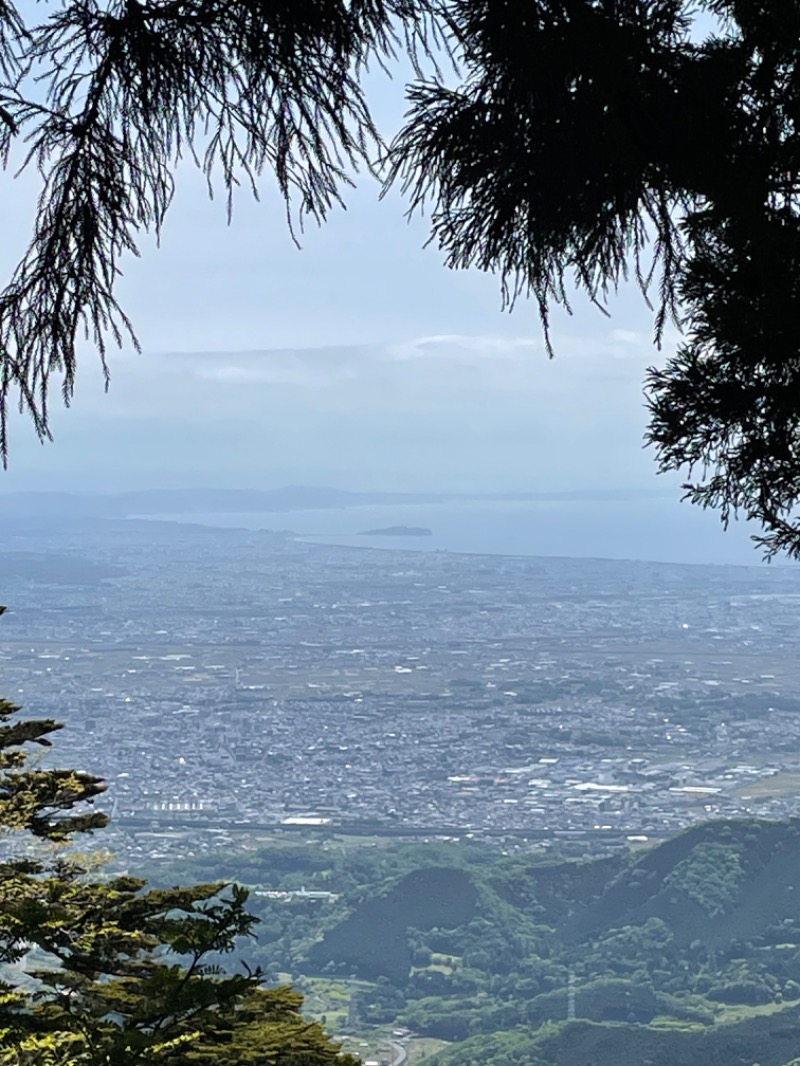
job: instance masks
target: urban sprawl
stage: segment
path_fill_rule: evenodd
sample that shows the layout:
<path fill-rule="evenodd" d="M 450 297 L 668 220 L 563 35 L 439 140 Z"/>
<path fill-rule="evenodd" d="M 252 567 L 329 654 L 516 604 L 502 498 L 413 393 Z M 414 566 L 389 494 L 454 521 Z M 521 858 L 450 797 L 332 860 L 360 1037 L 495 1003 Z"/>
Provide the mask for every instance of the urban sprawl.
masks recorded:
<path fill-rule="evenodd" d="M 300 542 L 290 536 L 150 521 L 110 521 L 5 533 L 2 558 L 3 598 L 10 610 L 0 624 L 3 694 L 24 706 L 27 716 L 55 717 L 66 724 L 47 759 L 102 774 L 110 784 L 102 803 L 113 815 L 115 852 L 123 860 L 174 852 L 177 840 L 186 854 L 213 848 L 240 832 L 332 830 L 405 836 L 490 836 L 543 841 L 571 835 L 618 841 L 665 836 L 697 820 L 736 816 L 783 817 L 800 811 L 800 576 L 790 567 L 704 567 L 616 561 L 470 556 L 440 552 L 352 549 Z"/>

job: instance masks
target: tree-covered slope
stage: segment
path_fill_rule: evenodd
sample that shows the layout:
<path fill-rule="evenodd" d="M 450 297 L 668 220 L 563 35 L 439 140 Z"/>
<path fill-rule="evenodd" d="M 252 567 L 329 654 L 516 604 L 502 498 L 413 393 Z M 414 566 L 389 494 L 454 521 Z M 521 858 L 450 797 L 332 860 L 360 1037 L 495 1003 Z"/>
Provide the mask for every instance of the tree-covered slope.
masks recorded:
<path fill-rule="evenodd" d="M 412 871 L 386 891 L 358 906 L 351 915 L 328 932 L 309 952 L 309 962 L 321 968 L 328 966 L 347 969 L 366 977 L 384 976 L 405 981 L 413 964 L 409 933 L 413 929 L 429 931 L 437 927 L 452 928 L 469 922 L 477 913 L 478 894 L 471 877 L 460 869 L 430 868 Z"/>
<path fill-rule="evenodd" d="M 722 948 L 733 940 L 770 936 L 774 926 L 792 918 L 797 908 L 796 886 L 800 886 L 800 824 L 796 821 L 778 823 L 733 821 L 709 823 L 691 829 L 656 847 L 624 867 L 595 900 L 584 899 L 578 913 L 566 924 L 565 937 L 574 942 L 596 937 L 615 927 L 642 924 L 653 917 L 665 922 L 678 943 L 687 944 L 700 937 L 707 947 Z"/>
<path fill-rule="evenodd" d="M 260 941 L 249 960 L 281 972 L 318 979 L 359 977 L 357 1015 L 364 1024 L 402 1024 L 422 1035 L 456 1042 L 507 1031 L 543 1039 L 550 1025 L 567 1019 L 571 991 L 577 1020 L 620 1029 L 615 1038 L 590 1026 L 585 1031 L 587 1061 L 615 1066 L 620 1058 L 603 1058 L 615 1039 L 633 1042 L 625 1060 L 657 1063 L 674 1038 L 675 1061 L 700 1062 L 699 1033 L 725 1031 L 723 1042 L 751 1033 L 741 1019 L 768 1026 L 770 1034 L 792 1032 L 785 1008 L 800 1001 L 800 918 L 796 896 L 800 882 L 800 822 L 729 821 L 701 825 L 646 850 L 573 860 L 563 853 L 446 843 L 354 846 L 329 837 L 305 845 L 248 854 L 243 860 L 249 878 L 265 886 L 327 888 L 336 898 L 314 901 L 302 895 L 286 901 L 255 896 L 262 918 Z M 772 1059 L 758 1054 L 747 1062 L 787 1062 L 800 1053 L 800 1043 Z M 230 876 L 236 868 L 196 868 L 191 876 Z M 755 1019 L 780 1011 L 783 1026 Z"/>
<path fill-rule="evenodd" d="M 795 1007 L 768 1016 L 755 1018 L 737 1024 L 697 1029 L 658 1028 L 640 1025 L 603 1025 L 580 1021 L 546 1026 L 532 1034 L 521 1031 L 501 1032 L 472 1038 L 429 1059 L 429 1066 L 602 1066 L 731 1066 L 738 1064 L 766 1066 L 783 1066 L 795 1056 L 800 1045 L 800 1018 Z"/>

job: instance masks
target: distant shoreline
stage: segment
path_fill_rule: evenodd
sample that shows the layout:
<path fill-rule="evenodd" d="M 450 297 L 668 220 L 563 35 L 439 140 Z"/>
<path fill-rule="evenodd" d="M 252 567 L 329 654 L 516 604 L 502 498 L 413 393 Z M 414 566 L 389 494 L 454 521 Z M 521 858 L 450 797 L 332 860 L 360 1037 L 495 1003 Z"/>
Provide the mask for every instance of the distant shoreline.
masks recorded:
<path fill-rule="evenodd" d="M 681 507 L 677 502 L 654 505 L 622 505 L 618 503 L 516 503 L 466 503 L 426 506 L 417 504 L 402 508 L 381 505 L 343 510 L 330 509 L 231 514 L 202 513 L 140 514 L 130 516 L 141 521 L 170 521 L 206 527 L 247 529 L 316 544 L 323 543 L 372 550 L 391 550 L 415 553 L 445 551 L 464 555 L 580 558 L 636 560 L 683 565 L 759 566 L 758 556 L 742 536 L 743 528 L 727 532 L 727 540 L 708 516 Z"/>
<path fill-rule="evenodd" d="M 430 528 L 424 527 L 416 527 L 401 525 L 383 527 L 359 532 L 357 536 L 380 536 L 403 537 L 419 537 L 432 536 L 433 532 Z"/>

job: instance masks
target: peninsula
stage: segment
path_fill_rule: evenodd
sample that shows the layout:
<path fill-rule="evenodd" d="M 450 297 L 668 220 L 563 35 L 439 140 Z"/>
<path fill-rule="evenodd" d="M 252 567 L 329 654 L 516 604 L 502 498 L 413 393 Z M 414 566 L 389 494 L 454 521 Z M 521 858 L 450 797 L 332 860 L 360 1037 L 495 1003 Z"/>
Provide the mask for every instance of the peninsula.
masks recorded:
<path fill-rule="evenodd" d="M 424 527 L 415 527 L 400 525 L 370 530 L 360 532 L 359 535 L 364 536 L 387 536 L 400 537 L 402 536 L 411 537 L 432 536 L 432 530 Z"/>

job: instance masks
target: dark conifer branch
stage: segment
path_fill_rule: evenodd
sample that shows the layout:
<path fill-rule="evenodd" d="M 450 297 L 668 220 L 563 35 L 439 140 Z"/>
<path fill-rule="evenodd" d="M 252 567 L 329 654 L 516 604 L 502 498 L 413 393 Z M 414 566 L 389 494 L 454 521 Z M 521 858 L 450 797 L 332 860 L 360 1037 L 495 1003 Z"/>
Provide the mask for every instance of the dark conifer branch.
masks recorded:
<path fill-rule="evenodd" d="M 49 436 L 48 400 L 52 375 L 58 376 L 65 403 L 73 396 L 79 342 L 86 338 L 99 352 L 106 378 L 108 344 L 137 343 L 132 325 L 114 294 L 126 255 L 137 255 L 141 233 L 159 233 L 173 197 L 173 167 L 187 155 L 203 170 L 210 187 L 219 179 L 231 214 L 233 193 L 242 183 L 255 193 L 265 171 L 272 174 L 285 201 L 290 222 L 324 221 L 359 166 L 368 163 L 379 141 L 359 83 L 359 72 L 372 58 L 391 59 L 402 42 L 417 57 L 436 36 L 428 4 L 409 0 L 303 0 L 290 4 L 236 0 L 174 0 L 164 3 L 128 0 L 102 5 L 92 0 L 69 0 L 28 32 L 10 6 L 0 11 L 0 129 L 0 152 L 7 163 L 14 144 L 26 146 L 22 168 L 35 167 L 41 175 L 42 188 L 31 245 L 0 296 L 0 449 L 7 461 L 9 404 L 15 399 L 30 415 L 39 437 Z"/>

